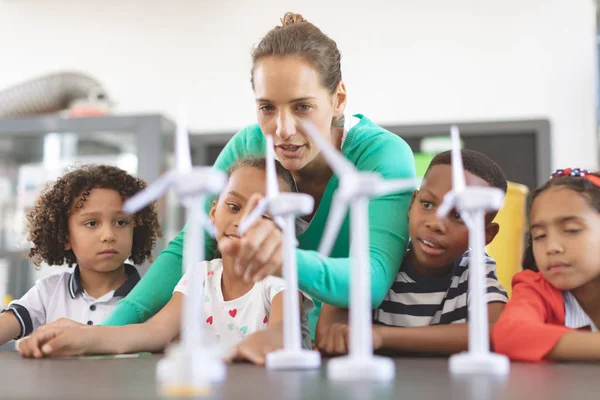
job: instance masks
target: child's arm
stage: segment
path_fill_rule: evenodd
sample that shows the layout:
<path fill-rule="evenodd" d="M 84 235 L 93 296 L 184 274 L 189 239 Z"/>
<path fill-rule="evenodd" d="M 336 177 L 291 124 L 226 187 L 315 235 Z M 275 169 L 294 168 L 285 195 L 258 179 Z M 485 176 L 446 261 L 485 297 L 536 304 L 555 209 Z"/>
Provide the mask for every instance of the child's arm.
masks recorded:
<path fill-rule="evenodd" d="M 225 357 L 226 361 L 243 360 L 247 360 L 257 365 L 264 365 L 266 354 L 283 347 L 283 298 L 284 292 L 281 291 L 273 297 L 271 304 L 271 309 L 268 318 L 268 327 L 262 330 L 253 333 L 237 345 L 233 347 Z"/>
<path fill-rule="evenodd" d="M 552 294 L 542 282 L 543 278 L 533 271 L 525 271 L 516 275 L 513 280 L 513 290 L 511 298 L 502 314 L 493 328 L 492 337 L 495 351 L 507 355 L 513 360 L 534 361 L 540 361 L 546 357 L 551 358 L 563 359 L 571 357 L 576 358 L 580 355 L 578 345 L 589 346 L 589 342 L 596 338 L 583 339 L 581 343 L 575 343 L 582 332 L 575 332 L 564 326 L 548 322 L 556 319 L 552 311 L 551 303 L 562 303 L 561 293 Z M 588 355 L 592 356 L 596 350 L 587 346 Z M 591 333 L 583 336 L 595 336 Z M 553 294 L 557 298 L 552 298 Z"/>
<path fill-rule="evenodd" d="M 271 303 L 271 307 L 268 324 L 269 328 L 271 328 L 281 324 L 283 324 L 283 318 L 284 308 L 283 303 L 284 291 L 280 291 L 280 292 L 276 294 L 273 298 Z M 302 303 L 302 296 L 303 295 L 299 294 L 300 298 L 300 306 Z"/>
<path fill-rule="evenodd" d="M 283 348 L 283 300 L 284 292 L 280 291 L 272 298 L 268 324 L 267 328 L 263 330 L 255 332 L 243 341 L 233 348 L 231 352 L 225 357 L 228 361 L 237 360 L 247 360 L 258 365 L 264 365 L 266 354 L 275 350 Z M 300 312 L 302 313 L 303 294 L 299 293 L 300 299 Z"/>
<path fill-rule="evenodd" d="M 468 350 L 468 323 L 457 323 L 453 324 L 435 325 L 420 327 L 411 327 L 407 328 L 379 325 L 374 327 L 373 334 L 374 347 L 395 351 L 431 353 L 449 355 Z M 489 328 L 497 321 L 505 307 L 507 299 L 506 293 L 496 277 L 496 263 L 490 258 L 486 258 L 486 296 Z"/>
<path fill-rule="evenodd" d="M 435 325 L 420 327 L 412 327 L 408 328 L 377 325 L 373 327 L 373 340 L 375 348 L 409 352 L 419 352 L 449 355 L 468 350 L 468 323 L 458 323 L 460 324 L 439 325 Z M 505 304 L 500 302 L 488 303 L 488 319 L 491 326 L 495 323 L 504 309 Z"/>
<path fill-rule="evenodd" d="M 377 325 L 373 326 L 373 346 L 375 350 L 382 349 L 406 352 L 418 352 L 442 354 L 448 355 L 468 350 L 468 324 L 462 323 L 460 324 L 438 325 L 419 327 L 400 327 Z M 349 328 L 347 324 L 347 313 L 342 309 L 338 309 L 328 305 L 324 305 L 317 327 L 317 342 L 319 349 L 328 354 L 344 354 L 348 352 L 349 334 Z M 495 323 L 506 305 L 501 302 L 488 303 L 488 319 L 491 326 Z M 326 320 L 322 324 L 321 319 L 325 316 Z"/>
<path fill-rule="evenodd" d="M 142 351 L 158 352 L 163 350 L 170 342 L 176 338 L 179 332 L 183 294 L 175 291 L 171 299 L 163 309 L 150 320 L 142 324 L 128 325 L 119 327 L 99 326 L 71 327 L 43 327 L 20 343 L 19 350 L 22 356 L 39 358 L 45 356 L 72 356 L 86 353 L 103 354 L 111 354 L 132 353 Z"/>
<path fill-rule="evenodd" d="M 558 341 L 556 345 L 546 356 L 546 358 L 561 361 L 596 361 L 600 360 L 600 334 L 598 333 L 575 331 L 571 331 L 564 334 Z"/>
<path fill-rule="evenodd" d="M 12 311 L 7 311 L 0 314 L 0 346 L 19 336 L 21 329 L 21 325 Z"/>
<path fill-rule="evenodd" d="M 268 319 L 268 325 L 270 328 L 278 325 L 283 324 L 284 306 L 284 291 L 281 291 L 274 295 L 271 304 L 271 308 L 270 313 Z M 303 311 L 303 294 L 299 292 L 298 295 L 299 295 L 300 315 Z"/>

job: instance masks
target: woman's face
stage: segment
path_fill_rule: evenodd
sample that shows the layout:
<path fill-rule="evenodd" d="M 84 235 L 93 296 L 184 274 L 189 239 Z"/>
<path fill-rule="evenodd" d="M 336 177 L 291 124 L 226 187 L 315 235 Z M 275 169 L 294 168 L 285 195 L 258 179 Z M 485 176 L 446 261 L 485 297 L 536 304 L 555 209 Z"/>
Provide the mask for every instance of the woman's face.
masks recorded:
<path fill-rule="evenodd" d="M 302 169 L 313 161 L 321 151 L 302 130 L 301 121 L 309 121 L 316 127 L 324 138 L 332 142 L 331 131 L 332 120 L 343 115 L 346 102 L 345 85 L 341 82 L 333 95 L 321 84 L 319 75 L 311 64 L 296 56 L 270 57 L 261 58 L 255 65 L 253 79 L 257 110 L 257 120 L 264 135 L 273 135 L 276 155 L 281 164 L 290 171 L 297 171 Z"/>

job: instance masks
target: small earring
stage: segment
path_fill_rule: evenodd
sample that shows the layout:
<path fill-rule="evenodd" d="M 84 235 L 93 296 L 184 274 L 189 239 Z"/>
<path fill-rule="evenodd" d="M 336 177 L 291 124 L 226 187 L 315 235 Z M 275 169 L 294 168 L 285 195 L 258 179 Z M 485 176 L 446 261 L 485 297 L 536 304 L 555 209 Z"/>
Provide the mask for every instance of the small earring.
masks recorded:
<path fill-rule="evenodd" d="M 339 128 L 345 127 L 344 126 L 345 122 L 345 118 L 344 115 L 342 115 L 336 118 L 334 117 L 332 121 L 332 127 Z"/>

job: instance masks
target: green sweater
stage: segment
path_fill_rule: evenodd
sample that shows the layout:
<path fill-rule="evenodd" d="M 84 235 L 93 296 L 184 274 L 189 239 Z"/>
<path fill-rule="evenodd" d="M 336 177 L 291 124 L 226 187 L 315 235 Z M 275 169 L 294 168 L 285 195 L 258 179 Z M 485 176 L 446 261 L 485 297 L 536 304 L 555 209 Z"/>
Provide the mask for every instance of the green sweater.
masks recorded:
<path fill-rule="evenodd" d="M 325 227 L 333 195 L 338 186 L 338 178 L 334 175 L 330 179 L 308 229 L 298 237 L 299 245 L 297 251 L 299 288 L 315 299 L 315 307 L 309 315 L 311 330 L 314 334 L 322 302 L 348 308 L 350 276 L 349 241 L 349 214 L 345 219 L 330 257 L 323 257 L 316 252 Z M 373 198 L 369 204 L 369 223 L 372 299 L 373 308 L 378 307 L 393 283 L 406 249 L 408 240 L 408 223 L 407 214 L 412 194 L 407 192 Z M 159 255 L 143 278 L 127 297 L 121 300 L 103 325 L 123 325 L 143 322 L 159 311 L 171 298 L 172 292 L 182 275 L 182 253 L 185 227 Z M 403 139 L 375 124 L 367 118 L 359 114 L 360 122 L 350 129 L 343 144 L 342 152 L 359 170 L 379 172 L 384 178 L 414 178 L 416 173 L 412 151 Z M 254 124 L 243 129 L 232 138 L 220 154 L 214 167 L 225 171 L 238 159 L 248 156 L 264 156 L 265 139 L 258 125 Z M 215 241 L 207 241 L 206 254 L 210 255 L 215 253 Z M 206 201 L 206 208 L 210 207 L 211 201 Z"/>

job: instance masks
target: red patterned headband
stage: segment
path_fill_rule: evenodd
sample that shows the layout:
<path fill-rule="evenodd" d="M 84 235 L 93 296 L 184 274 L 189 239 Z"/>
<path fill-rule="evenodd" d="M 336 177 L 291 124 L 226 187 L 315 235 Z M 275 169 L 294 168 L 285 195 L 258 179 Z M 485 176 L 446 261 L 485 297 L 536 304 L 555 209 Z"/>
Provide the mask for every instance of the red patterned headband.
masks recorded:
<path fill-rule="evenodd" d="M 600 177 L 593 175 L 588 171 L 584 169 L 576 168 L 573 169 L 569 168 L 564 169 L 558 169 L 551 175 L 550 179 L 561 177 L 579 177 L 583 178 L 587 180 L 596 186 L 600 187 Z"/>

